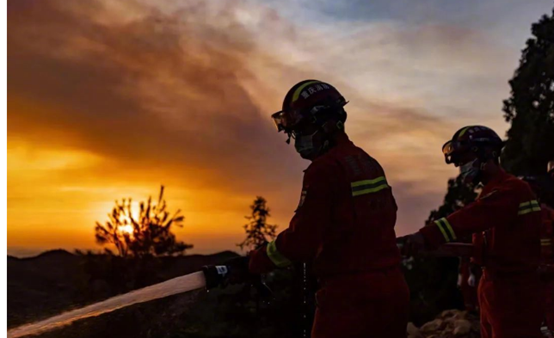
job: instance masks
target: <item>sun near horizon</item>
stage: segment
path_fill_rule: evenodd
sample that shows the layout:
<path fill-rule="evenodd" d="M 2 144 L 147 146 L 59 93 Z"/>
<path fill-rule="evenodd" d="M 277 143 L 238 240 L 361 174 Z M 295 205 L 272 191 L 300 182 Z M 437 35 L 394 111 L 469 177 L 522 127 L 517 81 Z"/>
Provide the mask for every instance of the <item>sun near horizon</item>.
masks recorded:
<path fill-rule="evenodd" d="M 50 0 L 8 0 L 8 28 L 8 205 L 8 254 L 26 257 L 50 249 L 102 249 L 94 243 L 94 223 L 105 221 L 115 201 L 129 197 L 138 202 L 156 194 L 161 183 L 165 185 L 169 210 L 182 209 L 185 227 L 174 230 L 178 238 L 195 246 L 189 253 L 208 253 L 238 249 L 250 205 L 256 196 L 266 197 L 272 215 L 271 222 L 286 229 L 300 198 L 302 171 L 307 165 L 275 130 L 269 116 L 280 108 L 282 97 L 294 83 L 313 77 L 334 84 L 348 100 L 346 130 L 353 141 L 382 163 L 399 206 L 397 236 L 420 229 L 431 210 L 441 204 L 448 178 L 455 176 L 457 170 L 444 164 L 440 147 L 460 126 L 479 123 L 490 126 L 503 136 L 508 127 L 501 113 L 502 100 L 509 96 L 508 85 L 529 32 L 529 24 L 551 9 L 551 1 L 521 2 L 506 6 L 500 0 L 461 6 L 433 1 L 395 6 L 384 0 L 357 7 L 324 0 L 318 9 L 304 2 L 236 1 L 227 5 L 194 1 L 183 4 L 163 0 L 120 3 L 104 0 L 73 2 Z"/>

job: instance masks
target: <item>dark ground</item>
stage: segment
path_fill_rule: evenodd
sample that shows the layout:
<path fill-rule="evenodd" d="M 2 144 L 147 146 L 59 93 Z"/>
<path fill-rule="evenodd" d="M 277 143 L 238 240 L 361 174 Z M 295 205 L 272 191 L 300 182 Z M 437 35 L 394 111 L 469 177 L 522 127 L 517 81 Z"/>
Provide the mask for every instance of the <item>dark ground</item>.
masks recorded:
<path fill-rule="evenodd" d="M 84 338 L 103 337 L 161 337 L 292 337 L 294 329 L 293 311 L 286 308 L 292 306 L 287 287 L 281 289 L 279 285 L 290 286 L 290 275 L 274 276 L 277 294 L 270 305 L 258 299 L 255 290 L 248 287 L 236 286 L 209 291 L 199 290 L 129 307 L 97 317 L 79 321 L 61 329 L 45 333 L 38 337 Z M 141 285 L 136 283 L 130 287 L 115 283 L 107 274 L 105 279 L 91 276 L 90 271 L 98 276 L 97 265 L 92 270 L 86 256 L 75 255 L 63 250 L 53 250 L 35 257 L 22 259 L 8 256 L 8 327 L 12 328 L 22 324 L 47 318 L 65 311 L 104 299 L 126 290 L 151 284 L 200 270 L 203 265 L 219 264 L 238 255 L 232 252 L 223 252 L 212 255 L 195 255 L 176 257 L 165 257 L 155 261 L 155 273 L 147 269 L 150 278 Z M 142 278 L 139 274 L 132 277 L 136 279 Z M 106 257 L 94 256 L 94 259 Z"/>
<path fill-rule="evenodd" d="M 279 271 L 269 276 L 267 281 L 275 293 L 269 303 L 259 297 L 254 289 L 247 286 L 234 286 L 223 289 L 199 290 L 128 307 L 97 317 L 79 321 L 61 329 L 43 334 L 39 337 L 66 338 L 126 337 L 143 338 L 189 337 L 193 338 L 292 337 L 302 337 L 302 330 L 306 324 L 302 319 L 303 312 L 300 276 L 293 269 Z M 200 270 L 203 265 L 220 264 L 238 255 L 229 251 L 207 256 L 197 255 L 141 260 L 128 264 L 104 255 L 77 255 L 61 250 L 53 250 L 35 257 L 22 259 L 8 256 L 8 327 L 12 328 L 22 324 L 36 321 L 135 289 Z M 432 319 L 443 310 L 461 307 L 461 298 L 455 284 L 457 275 L 457 259 L 434 259 L 425 261 L 413 260 L 411 269 L 405 269 L 405 275 L 412 291 L 411 320 L 418 326 Z M 307 314 L 311 315 L 316 307 L 310 297 Z"/>

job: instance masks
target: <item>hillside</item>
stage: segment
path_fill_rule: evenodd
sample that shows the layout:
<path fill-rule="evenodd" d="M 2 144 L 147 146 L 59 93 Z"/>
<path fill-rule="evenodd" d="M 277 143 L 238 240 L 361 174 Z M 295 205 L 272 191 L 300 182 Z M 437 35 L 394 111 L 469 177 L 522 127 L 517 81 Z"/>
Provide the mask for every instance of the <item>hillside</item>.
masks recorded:
<path fill-rule="evenodd" d="M 100 279 L 92 280 L 86 271 L 86 256 L 75 255 L 63 250 L 55 250 L 46 252 L 34 257 L 20 259 L 12 256 L 8 256 L 7 263 L 8 299 L 8 327 L 12 327 L 54 315 L 60 312 L 105 298 L 115 293 L 107 287 L 108 282 Z M 151 280 L 158 282 L 199 270 L 203 265 L 218 264 L 238 254 L 228 251 L 212 255 L 195 255 L 176 257 L 164 257 L 156 264 L 156 273 Z"/>

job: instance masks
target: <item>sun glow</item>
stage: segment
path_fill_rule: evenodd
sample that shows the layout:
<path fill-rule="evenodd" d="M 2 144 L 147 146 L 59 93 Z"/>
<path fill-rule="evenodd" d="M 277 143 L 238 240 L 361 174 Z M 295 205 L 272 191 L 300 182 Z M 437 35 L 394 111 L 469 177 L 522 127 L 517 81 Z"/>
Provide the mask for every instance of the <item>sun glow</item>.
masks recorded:
<path fill-rule="evenodd" d="M 131 225 L 122 225 L 118 227 L 118 230 L 121 234 L 126 235 L 132 235 L 133 233 L 133 226 Z"/>

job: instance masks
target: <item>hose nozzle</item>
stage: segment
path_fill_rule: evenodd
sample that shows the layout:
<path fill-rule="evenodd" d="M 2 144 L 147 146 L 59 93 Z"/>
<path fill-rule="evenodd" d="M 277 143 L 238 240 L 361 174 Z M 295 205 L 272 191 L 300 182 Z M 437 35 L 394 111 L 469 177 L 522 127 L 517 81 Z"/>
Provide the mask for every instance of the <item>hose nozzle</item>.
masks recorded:
<path fill-rule="evenodd" d="M 216 265 L 204 266 L 202 270 L 204 274 L 206 282 L 206 288 L 209 290 L 218 287 L 224 287 L 230 284 L 247 284 L 254 287 L 262 297 L 270 297 L 273 293 L 262 280 L 261 276 L 252 274 L 248 270 L 248 257 L 241 257 L 232 258 L 223 265 Z"/>
<path fill-rule="evenodd" d="M 206 283 L 206 287 L 208 290 L 213 288 L 222 286 L 226 284 L 226 280 L 230 269 L 227 265 L 211 265 L 209 266 L 203 266 L 202 270 L 205 276 Z"/>

